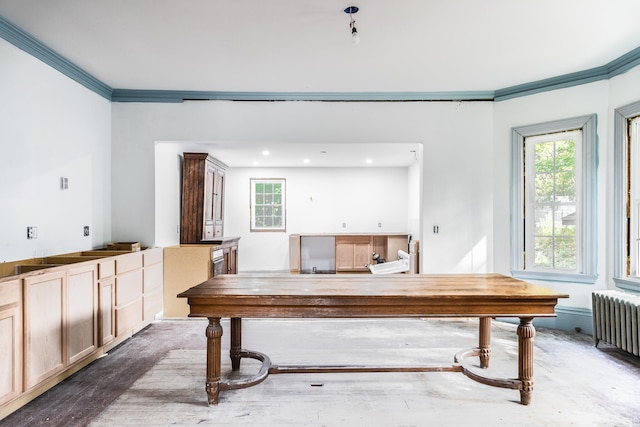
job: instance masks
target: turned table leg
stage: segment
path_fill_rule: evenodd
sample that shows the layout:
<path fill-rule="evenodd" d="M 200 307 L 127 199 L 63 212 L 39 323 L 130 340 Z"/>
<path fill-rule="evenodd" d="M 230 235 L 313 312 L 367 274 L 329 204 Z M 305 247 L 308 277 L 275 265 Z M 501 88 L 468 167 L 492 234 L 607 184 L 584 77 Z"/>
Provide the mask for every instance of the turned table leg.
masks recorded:
<path fill-rule="evenodd" d="M 490 345 L 491 339 L 491 317 L 481 317 L 479 320 L 479 350 L 480 368 L 488 368 L 490 359 L 491 351 Z"/>
<path fill-rule="evenodd" d="M 236 371 L 240 369 L 241 355 L 242 339 L 242 335 L 241 331 L 242 327 L 241 322 L 242 318 L 231 318 L 231 329 L 230 327 L 231 334 L 230 355 L 232 366 L 232 370 Z"/>
<path fill-rule="evenodd" d="M 520 391 L 522 404 L 527 406 L 530 402 L 533 389 L 533 357 L 534 345 L 535 329 L 532 323 L 533 318 L 520 318 L 520 323 L 517 329 L 518 343 L 518 378 L 522 383 L 522 387 Z"/>
<path fill-rule="evenodd" d="M 220 318 L 209 318 L 209 323 L 206 329 L 207 345 L 206 387 L 205 387 L 208 398 L 208 405 L 217 405 L 219 396 L 221 375 L 221 338 L 223 330 L 220 324 Z"/>

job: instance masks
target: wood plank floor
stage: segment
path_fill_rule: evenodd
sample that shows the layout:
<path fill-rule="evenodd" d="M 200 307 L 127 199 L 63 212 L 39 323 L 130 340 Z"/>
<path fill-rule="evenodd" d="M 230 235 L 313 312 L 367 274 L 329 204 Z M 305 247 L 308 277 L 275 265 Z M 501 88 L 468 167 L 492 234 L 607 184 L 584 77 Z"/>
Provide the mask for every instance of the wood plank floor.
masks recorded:
<path fill-rule="evenodd" d="M 296 374 L 271 376 L 260 385 L 247 389 L 222 392 L 220 406 L 207 408 L 204 387 L 205 322 L 198 320 L 158 321 L 100 359 L 0 422 L 0 426 L 117 426 L 222 425 L 401 426 L 472 426 L 640 426 L 640 406 L 636 403 L 640 392 L 640 359 L 605 345 L 595 349 L 590 335 L 539 329 L 536 338 L 535 386 L 532 404 L 526 407 L 516 403 L 519 397 L 517 391 L 491 388 L 474 382 L 458 373 L 438 373 Z M 243 331 L 245 347 L 267 353 L 274 363 L 372 363 L 377 364 L 450 363 L 455 352 L 475 345 L 478 320 L 399 319 L 387 320 L 272 320 L 246 320 Z M 515 325 L 493 321 L 492 375 L 514 377 L 516 353 Z M 256 370 L 254 362 L 243 361 L 242 375 Z M 230 371 L 229 361 L 225 358 L 223 370 Z"/>

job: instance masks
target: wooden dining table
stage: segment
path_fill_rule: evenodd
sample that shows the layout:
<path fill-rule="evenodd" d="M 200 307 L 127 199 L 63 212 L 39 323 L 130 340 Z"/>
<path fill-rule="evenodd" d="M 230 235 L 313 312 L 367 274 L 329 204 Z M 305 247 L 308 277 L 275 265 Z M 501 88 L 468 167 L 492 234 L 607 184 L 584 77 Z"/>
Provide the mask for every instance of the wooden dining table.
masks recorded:
<path fill-rule="evenodd" d="M 178 297 L 186 298 L 190 308 L 189 316 L 207 318 L 208 322 L 205 333 L 207 342 L 206 392 L 209 405 L 217 405 L 221 391 L 253 386 L 265 380 L 269 374 L 293 373 L 346 372 L 459 372 L 476 381 L 492 386 L 519 390 L 521 404 L 529 405 L 533 391 L 534 347 L 535 330 L 532 320 L 537 317 L 553 317 L 558 299 L 569 296 L 501 274 L 451 274 L 441 275 L 405 274 L 383 275 L 349 274 L 240 274 L 216 276 L 179 294 Z M 479 333 L 478 346 L 455 354 L 453 363 L 445 365 L 395 366 L 344 365 L 307 366 L 303 365 L 274 365 L 266 354 L 242 348 L 242 318 L 409 318 L 437 317 L 479 318 Z M 520 318 L 516 333 L 518 344 L 518 378 L 503 379 L 484 376 L 464 362 L 466 358 L 477 357 L 481 368 L 488 368 L 491 352 L 491 322 L 492 318 Z M 238 379 L 221 378 L 221 356 L 222 318 L 230 318 L 230 354 L 232 370 L 239 371 L 241 358 L 252 358 L 262 362 L 261 368 L 253 377 Z"/>

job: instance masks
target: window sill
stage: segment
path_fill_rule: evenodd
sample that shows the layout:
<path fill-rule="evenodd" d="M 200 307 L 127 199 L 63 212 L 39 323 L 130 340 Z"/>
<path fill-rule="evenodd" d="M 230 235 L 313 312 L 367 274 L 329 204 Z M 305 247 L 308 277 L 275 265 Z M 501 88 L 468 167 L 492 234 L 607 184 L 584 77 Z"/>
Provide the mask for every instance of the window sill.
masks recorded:
<path fill-rule="evenodd" d="M 618 288 L 622 289 L 636 293 L 640 293 L 640 279 L 620 278 L 613 278 L 615 283 Z"/>
<path fill-rule="evenodd" d="M 511 271 L 512 276 L 519 279 L 532 280 L 540 280 L 551 281 L 568 282 L 584 284 L 593 284 L 597 281 L 598 275 L 576 274 L 570 274 L 553 272 L 527 271 L 521 270 Z M 639 289 L 640 289 L 640 282 L 638 282 Z"/>

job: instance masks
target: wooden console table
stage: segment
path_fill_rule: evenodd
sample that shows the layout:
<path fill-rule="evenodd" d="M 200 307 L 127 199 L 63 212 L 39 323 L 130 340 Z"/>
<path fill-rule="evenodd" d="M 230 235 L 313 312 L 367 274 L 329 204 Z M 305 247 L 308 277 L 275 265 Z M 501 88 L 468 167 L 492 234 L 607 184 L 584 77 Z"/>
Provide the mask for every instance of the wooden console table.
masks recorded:
<path fill-rule="evenodd" d="M 534 317 L 554 317 L 557 300 L 568 296 L 509 277 L 495 274 L 474 274 L 470 275 L 240 275 L 224 275 L 210 279 L 178 295 L 188 299 L 191 317 L 205 317 L 210 320 L 206 329 L 207 353 L 206 391 L 209 405 L 217 404 L 220 391 L 247 387 L 260 383 L 270 374 L 312 372 L 461 372 L 474 380 L 488 385 L 519 390 L 521 403 L 529 405 L 533 388 L 533 343 L 535 331 L 532 321 Z M 386 318 L 391 317 L 479 317 L 479 347 L 456 354 L 452 366 L 292 366 L 272 365 L 267 355 L 241 348 L 241 318 Z M 479 357 L 482 369 L 488 367 L 490 356 L 490 324 L 493 317 L 517 317 L 521 320 L 517 329 L 518 347 L 518 379 L 499 379 L 482 376 L 464 366 L 464 358 L 474 356 Z M 238 370 L 243 357 L 256 359 L 262 362 L 261 370 L 252 378 L 239 380 L 221 379 L 221 337 L 223 333 L 220 321 L 224 316 L 231 319 L 231 343 L 230 354 L 233 370 Z"/>

